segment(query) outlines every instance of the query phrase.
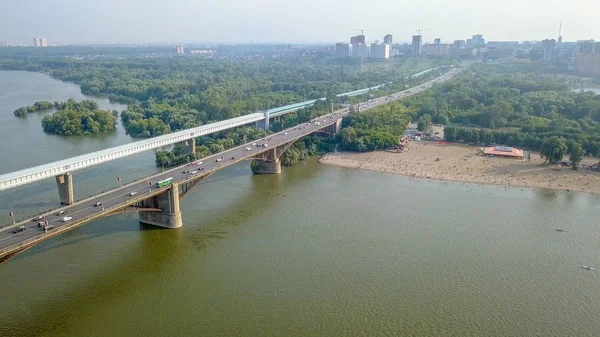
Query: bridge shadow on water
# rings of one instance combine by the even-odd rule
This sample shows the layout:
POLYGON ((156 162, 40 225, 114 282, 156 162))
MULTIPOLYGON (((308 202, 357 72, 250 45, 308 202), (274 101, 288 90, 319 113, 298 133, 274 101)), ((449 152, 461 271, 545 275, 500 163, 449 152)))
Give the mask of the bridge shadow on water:
MULTIPOLYGON (((188 243, 185 239, 183 230, 164 230, 140 226, 142 232, 138 239, 119 254, 111 254, 107 259, 102 259, 101 267, 82 267, 85 277, 72 281, 77 277, 77 268, 80 262, 66 263, 76 267, 72 269, 64 267, 60 261, 53 260, 50 264, 57 266, 38 266, 47 268, 49 277, 60 280, 60 271, 69 273, 65 276, 70 279, 69 285, 57 292, 48 292, 36 299, 35 306, 16 306, 3 321, 3 337, 33 335, 37 336, 59 331, 69 331, 69 325, 74 324, 73 313, 82 311, 93 312, 90 308, 101 307, 103 303, 115 302, 120 298, 125 297, 143 288, 148 280, 159 283, 166 270, 177 270, 183 262, 188 243)), ((111 230, 104 233, 100 233, 46 247, 36 253, 64 246, 70 246, 82 241, 115 233, 111 230)), ((19 263, 19 257, 9 263, 19 263)), ((46 264, 46 260, 35 263, 46 264)), ((129 231, 135 231, 131 225, 129 231)), ((31 257, 28 251, 27 256, 31 257)))

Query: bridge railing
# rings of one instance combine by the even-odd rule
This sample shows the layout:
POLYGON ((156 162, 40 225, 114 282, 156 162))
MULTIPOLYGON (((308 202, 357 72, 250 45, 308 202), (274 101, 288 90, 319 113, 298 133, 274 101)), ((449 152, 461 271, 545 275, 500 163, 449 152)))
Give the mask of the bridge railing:
POLYGON ((20 242, 6 247, 0 250, 0 257, 11 253, 16 252, 38 241, 45 239, 49 237, 54 236, 90 221, 94 219, 105 215, 118 209, 126 207, 122 205, 116 205, 114 206, 105 208, 104 210, 98 213, 91 214, 88 216, 84 217, 79 220, 62 226, 54 229, 50 232, 47 233, 45 232, 30 238, 24 240, 20 242))

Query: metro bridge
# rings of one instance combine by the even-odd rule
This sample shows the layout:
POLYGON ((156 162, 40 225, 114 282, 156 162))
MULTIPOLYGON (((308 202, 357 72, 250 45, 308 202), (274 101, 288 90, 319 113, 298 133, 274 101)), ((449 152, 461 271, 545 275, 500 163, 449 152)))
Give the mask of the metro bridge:
MULTIPOLYGON (((49 213, 44 214, 32 221, 25 221, 10 227, 0 229, 0 260, 5 260, 17 253, 42 241, 83 224, 108 215, 130 211, 137 211, 141 223, 167 228, 177 228, 182 226, 182 219, 179 201, 190 190, 218 170, 246 160, 252 160, 254 173, 263 174, 276 174, 281 172, 280 158, 297 140, 314 133, 333 135, 340 130, 343 116, 351 112, 348 107, 320 117, 308 122, 202 159, 126 185, 111 190, 80 201, 75 202, 71 172, 80 169, 174 143, 183 142, 188 153, 194 153, 195 147, 194 138, 233 127, 254 122, 268 120, 268 115, 257 113, 173 133, 44 165, 11 173, 0 176, 0 191, 27 184, 47 178, 56 177, 61 203, 68 205, 49 213), (39 222, 43 225, 52 225, 51 230, 44 230, 35 225, 39 222), (168 180, 164 186, 156 182, 168 180)), ((426 90, 435 84, 447 81, 466 68, 458 67, 439 77, 415 87, 356 105, 356 111, 364 111, 426 90)))

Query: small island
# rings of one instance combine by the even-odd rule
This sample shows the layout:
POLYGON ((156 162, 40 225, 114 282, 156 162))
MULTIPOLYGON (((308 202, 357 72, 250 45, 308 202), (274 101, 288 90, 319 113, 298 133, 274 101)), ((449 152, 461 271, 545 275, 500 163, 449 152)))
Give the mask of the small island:
POLYGON ((72 98, 65 102, 55 102, 54 107, 58 110, 53 114, 45 117, 42 121, 42 126, 45 132, 67 136, 78 135, 90 135, 110 132, 116 130, 118 111, 101 110, 96 102, 91 100, 85 100, 78 102, 72 98))
POLYGON ((53 103, 49 101, 37 101, 31 106, 22 107, 18 109, 13 112, 15 116, 20 117, 28 116, 26 115, 29 113, 48 110, 55 108, 55 104, 59 102, 57 102, 53 103))

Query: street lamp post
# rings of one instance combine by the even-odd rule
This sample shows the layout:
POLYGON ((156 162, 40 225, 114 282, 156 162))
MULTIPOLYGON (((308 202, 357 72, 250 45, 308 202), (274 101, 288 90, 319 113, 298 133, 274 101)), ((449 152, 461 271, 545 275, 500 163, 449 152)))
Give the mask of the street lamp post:
POLYGON ((100 196, 100 201, 101 211, 104 211, 105 210, 103 200, 102 192, 99 189, 97 190, 100 196))
POLYGON ((16 225, 13 211, 12 206, 11 207, 11 211, 9 212, 9 216, 10 216, 12 220, 13 226, 16 225))

